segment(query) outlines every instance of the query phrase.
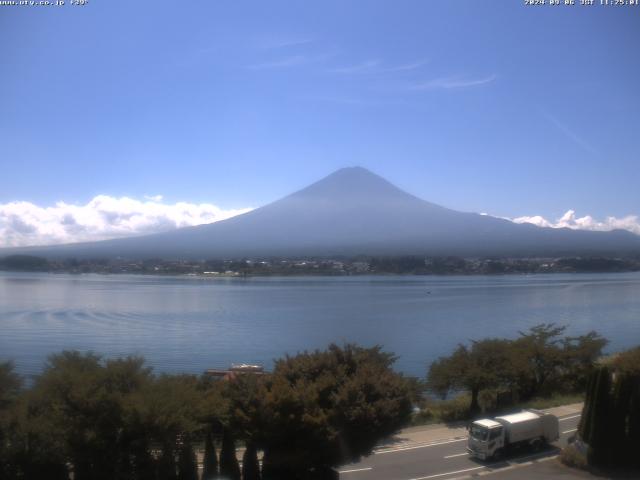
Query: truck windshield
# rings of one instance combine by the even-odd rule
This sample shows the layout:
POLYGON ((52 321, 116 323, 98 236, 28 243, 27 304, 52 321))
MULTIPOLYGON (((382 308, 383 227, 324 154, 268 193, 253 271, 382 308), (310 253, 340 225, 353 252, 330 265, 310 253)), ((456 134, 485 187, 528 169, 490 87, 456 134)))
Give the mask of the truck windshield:
POLYGON ((488 436, 488 429, 485 427, 478 426, 472 424, 470 430, 470 436, 476 440, 482 441, 486 441, 488 436))

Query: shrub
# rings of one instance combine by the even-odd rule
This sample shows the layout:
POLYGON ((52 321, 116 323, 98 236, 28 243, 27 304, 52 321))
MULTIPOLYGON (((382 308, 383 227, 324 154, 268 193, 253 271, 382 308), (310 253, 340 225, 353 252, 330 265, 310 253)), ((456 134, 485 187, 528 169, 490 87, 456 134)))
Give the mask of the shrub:
POLYGON ((582 453, 573 445, 569 445, 563 449, 560 455, 560 461, 564 464, 570 467, 586 470, 588 469, 588 465, 586 456, 582 453))

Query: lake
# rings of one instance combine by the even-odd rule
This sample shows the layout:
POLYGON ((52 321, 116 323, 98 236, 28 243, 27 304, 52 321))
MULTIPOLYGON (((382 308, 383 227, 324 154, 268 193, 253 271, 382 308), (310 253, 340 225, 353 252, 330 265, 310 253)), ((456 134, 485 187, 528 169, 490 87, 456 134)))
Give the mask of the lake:
POLYGON ((640 273, 604 274, 555 274, 500 276, 392 276, 209 278, 120 275, 83 275, 0 272, 0 360, 13 359, 20 374, 38 374, 49 354, 66 349, 91 350, 110 357, 131 354, 143 354, 156 371, 200 373, 207 368, 226 367, 231 363, 262 363, 269 369, 274 358, 306 349, 323 348, 331 342, 355 342, 367 346, 378 344, 400 356, 395 368, 412 375, 424 376, 429 361, 450 353, 457 343, 489 337, 516 337, 519 331, 546 321, 569 326, 568 333, 578 335, 594 329, 610 340, 608 352, 640 344, 640 273))

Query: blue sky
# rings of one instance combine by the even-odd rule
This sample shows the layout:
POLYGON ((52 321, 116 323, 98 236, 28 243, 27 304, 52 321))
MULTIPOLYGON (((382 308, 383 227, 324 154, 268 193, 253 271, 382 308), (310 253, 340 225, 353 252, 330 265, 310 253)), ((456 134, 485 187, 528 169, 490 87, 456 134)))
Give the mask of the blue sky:
POLYGON ((0 133, 0 204, 23 201, 45 206, 60 202, 84 205, 97 195, 142 199, 146 195, 163 195, 165 202, 210 203, 224 209, 256 207, 283 196, 343 166, 362 165, 422 198, 456 209, 512 217, 534 214, 556 219, 569 209, 598 217, 640 215, 640 54, 640 7, 525 6, 519 1, 446 1, 194 2, 91 0, 85 7, 0 7, 0 133))

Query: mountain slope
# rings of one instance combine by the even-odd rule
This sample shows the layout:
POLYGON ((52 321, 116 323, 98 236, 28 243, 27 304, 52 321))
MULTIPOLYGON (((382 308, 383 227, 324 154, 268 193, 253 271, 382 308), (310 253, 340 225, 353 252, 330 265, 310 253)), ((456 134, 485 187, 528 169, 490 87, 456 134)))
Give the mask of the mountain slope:
POLYGON ((224 258, 250 256, 273 256, 384 254, 394 255, 407 254, 444 255, 553 256, 587 254, 625 254, 640 252, 640 236, 625 231, 595 232, 542 228, 527 224, 517 224, 493 217, 455 211, 427 202, 401 190, 384 179, 359 166, 339 170, 306 188, 258 209, 220 222, 139 237, 88 243, 20 249, 21 253, 54 257, 199 258, 224 258))

